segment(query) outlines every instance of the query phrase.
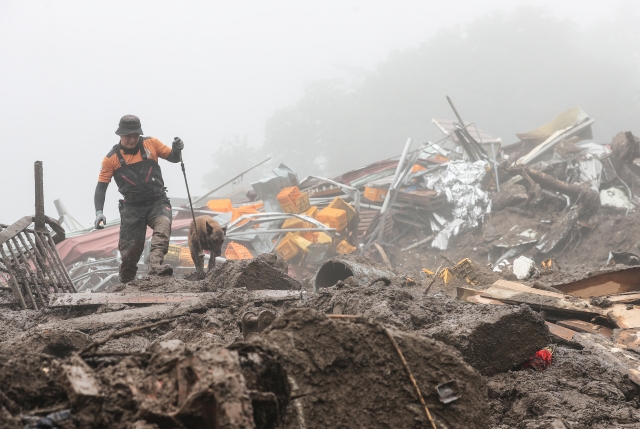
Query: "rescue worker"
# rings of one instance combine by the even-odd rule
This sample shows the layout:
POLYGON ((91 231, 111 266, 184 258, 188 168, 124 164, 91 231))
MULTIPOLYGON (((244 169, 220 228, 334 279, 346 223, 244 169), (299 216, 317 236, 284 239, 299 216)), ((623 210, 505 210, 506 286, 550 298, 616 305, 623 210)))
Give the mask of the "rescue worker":
POLYGON ((162 158, 173 163, 179 162, 184 145, 181 139, 175 138, 170 148, 153 137, 143 136, 140 119, 133 115, 126 115, 121 118, 116 134, 121 139, 108 153, 103 160, 94 197, 96 216, 94 226, 101 230, 106 222, 103 210, 107 187, 113 177, 123 198, 118 201, 121 221, 118 247, 122 258, 119 274, 121 283, 126 283, 136 278, 137 265, 144 248, 147 225, 153 230, 149 259, 149 275, 170 275, 174 272, 171 266, 163 263, 168 249, 172 219, 171 205, 166 193, 158 159, 162 158))

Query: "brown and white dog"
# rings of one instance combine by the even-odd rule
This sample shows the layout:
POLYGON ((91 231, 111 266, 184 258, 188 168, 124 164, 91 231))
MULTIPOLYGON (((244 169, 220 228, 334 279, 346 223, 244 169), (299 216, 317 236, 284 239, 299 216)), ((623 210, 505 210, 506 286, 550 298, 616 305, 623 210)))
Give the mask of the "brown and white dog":
POLYGON ((222 227, 210 216, 206 215, 196 216, 195 223, 192 221, 189 228, 188 243, 192 259, 200 276, 204 278, 204 255, 203 250, 209 250, 210 256, 207 271, 210 271, 215 265, 215 257, 221 255, 221 247, 225 239, 226 227, 222 227))

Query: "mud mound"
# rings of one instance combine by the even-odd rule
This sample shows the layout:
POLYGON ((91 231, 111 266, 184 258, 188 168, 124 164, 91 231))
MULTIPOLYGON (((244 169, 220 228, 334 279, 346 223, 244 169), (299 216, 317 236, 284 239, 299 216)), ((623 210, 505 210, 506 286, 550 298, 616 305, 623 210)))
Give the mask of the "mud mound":
POLYGON ((228 260, 208 273, 203 281, 203 290, 207 291, 211 291, 224 288, 245 288, 248 290, 269 289, 278 290, 300 290, 301 286, 299 282, 288 276, 277 261, 266 257, 246 260, 228 260))
POLYGON ((636 389, 629 379, 597 356, 587 351, 580 351, 558 347, 554 353, 552 366, 542 372, 532 371, 518 371, 495 375, 488 379, 488 385, 493 427, 502 429, 511 428, 546 429, 555 418, 562 418, 574 428, 594 429, 599 428, 640 427, 640 412, 637 407, 638 395, 636 389))
POLYGON ((124 285, 117 284, 107 290, 107 292, 119 292, 132 293, 151 292, 158 293, 162 292, 167 293, 192 292, 203 292, 203 285, 201 281, 191 281, 181 278, 170 276, 147 276, 142 278, 134 280, 124 285))
POLYGON ((44 354, 59 358, 63 358, 86 347, 91 341, 89 336, 79 331, 71 330, 53 329, 42 331, 33 331, 8 342, 0 343, 0 354, 10 355, 15 354, 44 354))
POLYGON ((467 362, 477 369, 484 375, 491 375, 509 370, 522 363, 536 352, 550 343, 548 331, 543 318, 525 305, 517 306, 466 305, 463 312, 452 314, 436 326, 428 330, 427 335, 454 347, 461 352, 467 362))
MULTIPOLYGON (((322 428, 333 427, 350 428, 427 427, 429 423, 397 353, 380 324, 361 321, 332 320, 314 310, 301 309, 288 312, 276 320, 264 336, 253 341, 257 344, 274 347, 282 357, 292 388, 292 397, 297 397, 285 416, 285 428, 322 428)), ((418 384, 438 427, 488 428, 486 388, 481 375, 464 362, 457 351, 437 341, 398 331, 392 331, 418 384), (447 405, 442 404, 435 389, 438 384, 454 380, 460 399, 447 405)))

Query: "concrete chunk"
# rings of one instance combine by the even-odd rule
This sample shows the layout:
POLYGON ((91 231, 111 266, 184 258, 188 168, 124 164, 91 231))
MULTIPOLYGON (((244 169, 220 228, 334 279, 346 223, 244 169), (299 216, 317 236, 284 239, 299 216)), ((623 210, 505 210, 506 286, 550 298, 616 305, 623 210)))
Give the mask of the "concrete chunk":
POLYGON ((100 387, 99 381, 96 378, 92 369, 76 354, 69 359, 67 364, 62 365, 61 381, 70 400, 73 405, 84 404, 101 398, 100 387))

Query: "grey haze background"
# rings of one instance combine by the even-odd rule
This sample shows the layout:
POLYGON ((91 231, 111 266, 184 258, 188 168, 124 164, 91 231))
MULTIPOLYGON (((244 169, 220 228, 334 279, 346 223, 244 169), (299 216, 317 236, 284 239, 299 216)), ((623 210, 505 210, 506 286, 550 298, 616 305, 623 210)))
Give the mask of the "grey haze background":
MULTIPOLYGON (((507 143, 515 141, 514 133, 535 128, 567 108, 580 104, 596 121, 596 138, 606 142, 618 130, 639 131, 638 8, 633 1, 526 1, 508 0, 428 2, 424 1, 256 1, 230 2, 188 1, 0 1, 0 134, 3 151, 0 161, 0 222, 10 223, 33 211, 33 161, 44 161, 46 212, 55 217, 54 198, 61 198, 73 215, 87 225, 93 221, 93 194, 101 160, 118 138, 113 133, 122 114, 140 115, 145 132, 169 144, 175 135, 182 137, 186 145, 184 157, 193 194, 199 194, 267 154, 299 170, 299 174, 333 174, 398 153, 409 135, 418 142, 439 137, 431 117, 452 117, 444 96, 451 95, 464 117, 507 143)), ((161 163, 170 195, 185 196, 182 174, 178 165, 161 163)), ((110 185, 104 212, 109 220, 117 216, 117 189, 110 185)))

